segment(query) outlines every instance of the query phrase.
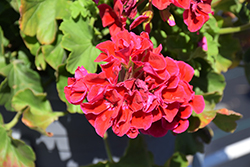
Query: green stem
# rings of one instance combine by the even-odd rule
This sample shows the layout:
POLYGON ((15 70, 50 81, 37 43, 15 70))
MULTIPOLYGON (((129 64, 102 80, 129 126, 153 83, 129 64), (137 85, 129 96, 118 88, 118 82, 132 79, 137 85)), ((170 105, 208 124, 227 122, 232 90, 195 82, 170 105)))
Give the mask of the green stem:
POLYGON ((107 138, 108 140, 108 135, 106 131, 103 138, 105 146, 105 147, 109 161, 112 163, 114 163, 112 156, 110 147, 107 138))
POLYGON ((22 112, 17 112, 17 114, 15 116, 9 123, 5 124, 5 128, 8 130, 10 130, 12 128, 18 123, 19 119, 22 114, 22 112))
POLYGON ((250 28, 250 22, 246 24, 241 26, 235 27, 221 28, 219 32, 219 34, 224 34, 235 33, 240 32, 246 30, 250 28))

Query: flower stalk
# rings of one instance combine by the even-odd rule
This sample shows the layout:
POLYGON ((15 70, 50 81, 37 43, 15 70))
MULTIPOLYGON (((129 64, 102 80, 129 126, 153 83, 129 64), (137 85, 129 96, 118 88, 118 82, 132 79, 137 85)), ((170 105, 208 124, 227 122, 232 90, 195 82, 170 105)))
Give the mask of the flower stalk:
POLYGON ((108 158, 111 163, 114 163, 112 156, 111 150, 108 142, 108 134, 106 131, 103 138, 104 142, 106 151, 108 158))
POLYGON ((250 22, 246 24, 241 26, 236 27, 232 27, 222 28, 220 29, 219 34, 222 34, 220 35, 225 34, 235 33, 239 32, 244 31, 250 28, 250 22))

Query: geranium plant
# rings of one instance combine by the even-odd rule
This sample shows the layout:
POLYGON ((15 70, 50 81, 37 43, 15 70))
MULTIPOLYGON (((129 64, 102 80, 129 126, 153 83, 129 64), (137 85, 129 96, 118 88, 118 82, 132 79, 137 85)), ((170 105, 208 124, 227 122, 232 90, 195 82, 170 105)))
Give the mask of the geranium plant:
POLYGON ((241 38, 241 43, 236 33, 244 32, 250 28, 249 0, 244 0, 98 0, 2 0, 0 6, 0 103, 8 111, 17 113, 11 122, 6 122, 0 113, 0 166, 9 167, 20 166, 35 166, 35 154, 31 148, 22 141, 12 138, 11 130, 19 120, 28 127, 48 136, 53 136, 45 130, 51 123, 67 114, 84 114, 99 136, 105 140, 109 160, 92 166, 155 166, 153 160, 142 162, 134 160, 131 155, 135 156, 149 154, 143 143, 143 135, 149 135, 155 137, 161 137, 169 133, 176 135, 176 148, 172 157, 166 161, 165 167, 177 162, 183 166, 188 166, 187 155, 193 155, 204 150, 190 144, 197 142, 200 146, 211 141, 212 135, 211 129, 207 125, 213 121, 218 127, 227 132, 233 132, 236 127, 235 121, 241 118, 241 114, 225 109, 215 109, 215 105, 222 99, 226 81, 221 73, 240 65, 245 68, 246 76, 250 82, 249 47, 246 43, 247 38, 241 38), (107 143, 107 129, 118 136, 126 136, 131 139, 126 154, 118 162, 114 162, 107 143), (55 84, 59 98, 67 105, 67 111, 53 111, 46 93, 46 87, 51 84, 55 84), (135 151, 137 147, 143 148, 135 151), (183 145, 188 146, 183 149, 183 145))

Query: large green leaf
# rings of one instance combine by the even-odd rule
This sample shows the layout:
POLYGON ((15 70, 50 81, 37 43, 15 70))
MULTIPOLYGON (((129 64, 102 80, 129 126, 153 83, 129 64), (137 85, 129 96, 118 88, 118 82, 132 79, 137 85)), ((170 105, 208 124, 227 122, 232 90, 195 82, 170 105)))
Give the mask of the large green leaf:
POLYGON ((185 155, 179 152, 175 152, 170 159, 166 162, 164 166, 167 167, 186 167, 188 166, 188 162, 185 155))
POLYGON ((50 136, 52 134, 47 132, 46 133, 46 128, 53 122, 58 119, 58 116, 62 115, 61 112, 53 112, 51 106, 49 102, 46 98, 46 94, 34 94, 31 89, 25 89, 20 91, 13 97, 12 101, 12 105, 15 109, 15 110, 20 112, 23 111, 23 115, 22 120, 23 123, 31 128, 36 130, 42 133, 50 136))
POLYGON ((26 35, 31 36, 36 36, 38 40, 41 44, 51 44, 55 39, 56 34, 57 30, 57 26, 56 19, 70 18, 70 11, 69 9, 70 5, 70 1, 66 0, 21 0, 21 5, 20 12, 21 16, 20 21, 20 28, 22 32, 26 35))
POLYGON ((66 59, 66 55, 65 51, 62 47, 61 44, 62 36, 63 36, 62 34, 58 34, 56 41, 53 44, 49 45, 45 45, 42 47, 42 51, 44 55, 45 60, 50 66, 56 70, 58 66, 62 64, 65 60, 66 59))
POLYGON ((9 85, 12 90, 12 94, 14 95, 17 91, 27 88, 31 89, 35 93, 42 93, 43 91, 40 80, 40 78, 39 74, 26 66, 23 62, 18 60, 14 60, 12 63, 12 67, 8 75, 8 81, 9 85))
POLYGON ((219 110, 218 109, 217 114, 214 120, 213 121, 217 126, 218 127, 224 131, 227 132, 232 132, 230 133, 234 132, 237 126, 237 125, 236 121, 242 118, 242 115, 239 113, 237 113, 231 110, 228 110, 224 108, 219 110))
POLYGON ((79 18, 75 19, 64 20, 60 27, 64 34, 64 36, 62 40, 62 45, 63 47, 71 52, 67 60, 67 65, 66 67, 69 72, 73 74, 78 66, 84 66, 87 70, 91 72, 95 72, 96 70, 96 63, 94 63, 95 58, 99 55, 100 51, 96 49, 92 42, 94 34, 93 28, 91 26, 90 27, 87 19, 83 19, 82 17, 77 17, 79 18))
POLYGON ((0 115, 0 140, 1 138, 0 147, 0 166, 3 167, 33 167, 35 166, 34 162, 36 158, 34 153, 31 148, 23 142, 24 141, 14 139, 10 136, 8 135, 11 134, 7 131, 6 130, 3 125, 3 120, 1 114, 0 115))
POLYGON ((74 19, 75 18, 80 14, 85 18, 86 17, 91 17, 93 15, 94 17, 97 13, 98 11, 98 7, 97 9, 95 2, 92 0, 80 0, 76 1, 72 3, 70 8, 71 10, 71 15, 74 19))
POLYGON ((74 105, 69 103, 66 99, 64 91, 64 87, 67 86, 67 81, 69 77, 73 77, 72 74, 69 73, 66 69, 66 65, 64 64, 65 65, 60 65, 58 68, 57 72, 56 76, 57 74, 57 81, 56 85, 58 93, 59 96, 62 101, 66 103, 67 107, 67 110, 71 113, 78 113, 83 114, 83 112, 81 110, 79 105, 74 105))

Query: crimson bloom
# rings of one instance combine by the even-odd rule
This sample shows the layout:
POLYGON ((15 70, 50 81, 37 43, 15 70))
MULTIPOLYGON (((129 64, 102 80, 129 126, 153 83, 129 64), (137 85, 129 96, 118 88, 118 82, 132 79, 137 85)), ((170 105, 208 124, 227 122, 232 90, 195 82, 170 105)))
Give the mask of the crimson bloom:
POLYGON ((102 20, 103 27, 107 27, 108 25, 111 36, 113 36, 120 31, 125 30, 126 20, 126 19, 123 15, 122 17, 123 7, 123 2, 122 4, 121 0, 115 0, 114 3, 114 9, 112 9, 109 5, 105 4, 102 4, 98 6, 100 12, 100 16, 102 20))
POLYGON ((184 23, 188 26, 189 31, 193 32, 197 31, 202 27, 205 22, 209 20, 209 13, 212 13, 211 6, 211 1, 213 0, 192 0, 189 8, 190 9, 186 9, 183 14, 184 23))
POLYGON ((103 61, 108 63, 101 65, 102 72, 98 74, 93 74, 89 73, 82 67, 78 67, 74 78, 69 78, 68 86, 64 87, 67 100, 71 103, 80 106, 87 119, 102 138, 107 129, 111 128, 116 135, 121 136, 126 135, 131 138, 135 138, 140 132, 157 137, 164 136, 169 130, 175 133, 182 133, 188 128, 189 124, 188 120, 193 110, 197 113, 201 113, 205 107, 203 96, 195 95, 191 85, 189 83, 193 76, 194 72, 193 68, 184 62, 180 61, 176 61, 169 57, 165 57, 160 53, 163 46, 159 45, 157 48, 153 48, 153 43, 151 42, 147 33, 142 32, 139 36, 126 30, 118 32, 115 36, 111 36, 111 41, 106 41, 101 43, 96 47, 102 51, 95 61, 103 61), (87 99, 87 102, 83 103, 83 99, 87 99))

